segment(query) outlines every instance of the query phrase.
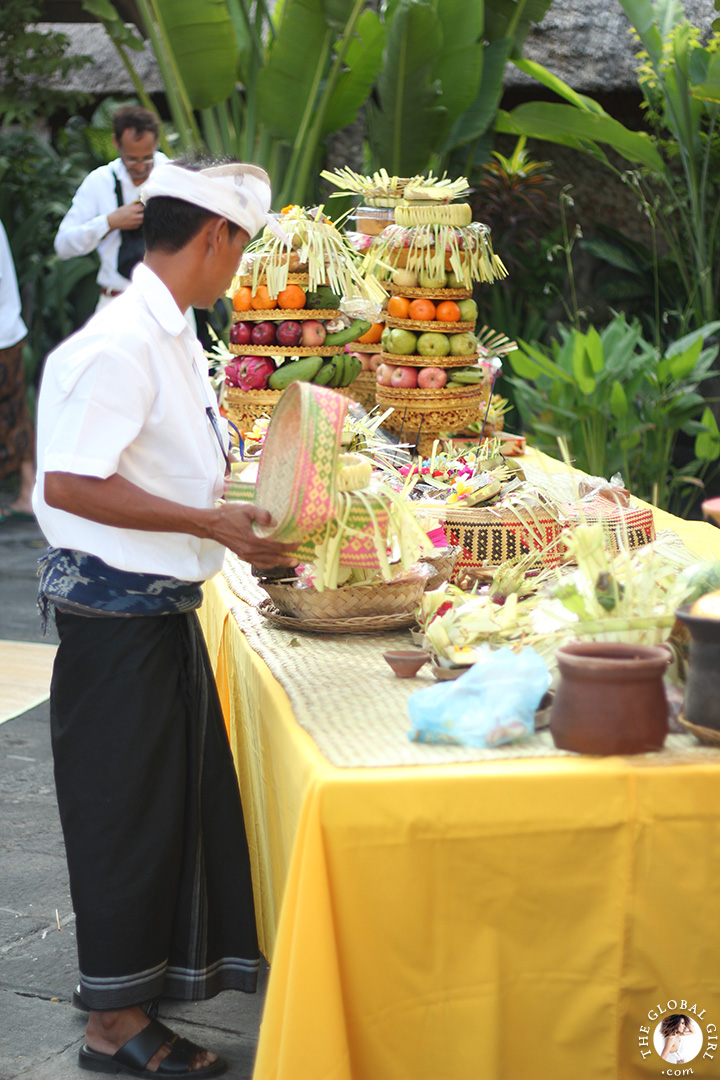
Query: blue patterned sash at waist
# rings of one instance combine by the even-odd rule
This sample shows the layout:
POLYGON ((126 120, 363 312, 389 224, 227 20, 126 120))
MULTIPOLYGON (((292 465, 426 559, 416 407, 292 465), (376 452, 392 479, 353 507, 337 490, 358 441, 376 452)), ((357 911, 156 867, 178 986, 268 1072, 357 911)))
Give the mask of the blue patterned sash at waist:
POLYGON ((77 551, 50 547, 39 563, 39 578, 38 603, 45 628, 49 602, 62 610, 91 616, 114 617, 150 616, 183 613, 196 609, 202 602, 201 582, 185 581, 155 574, 130 572, 111 567, 96 556, 77 551))

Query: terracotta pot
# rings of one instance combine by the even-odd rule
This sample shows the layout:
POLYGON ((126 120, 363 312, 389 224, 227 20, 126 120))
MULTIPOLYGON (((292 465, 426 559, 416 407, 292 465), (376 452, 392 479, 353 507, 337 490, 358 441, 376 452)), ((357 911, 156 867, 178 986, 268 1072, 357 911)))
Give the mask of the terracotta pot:
POLYGON ((692 724, 720 730, 720 620, 690 614, 687 606, 676 610, 676 616, 689 630, 691 637, 686 689, 683 711, 685 718, 692 724))
POLYGON ((556 746, 581 753, 598 755, 642 753, 662 748, 668 729, 667 704, 662 678, 671 657, 665 646, 646 646, 629 643, 597 642, 574 642, 561 647, 556 652, 561 678, 553 703, 550 718, 550 729, 556 746))

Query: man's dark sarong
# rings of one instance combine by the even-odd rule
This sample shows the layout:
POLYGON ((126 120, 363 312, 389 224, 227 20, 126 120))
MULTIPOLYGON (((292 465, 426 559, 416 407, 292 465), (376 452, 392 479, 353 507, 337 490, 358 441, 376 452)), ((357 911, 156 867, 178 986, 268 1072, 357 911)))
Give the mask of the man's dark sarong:
POLYGON ((237 780, 212 673, 195 613, 134 618, 88 617, 56 610, 59 642, 51 689, 51 723, 57 791, 77 923, 81 995, 88 1007, 99 1009, 123 1008, 160 996, 191 1000, 207 999, 225 988, 254 992, 259 964, 248 853, 237 780))

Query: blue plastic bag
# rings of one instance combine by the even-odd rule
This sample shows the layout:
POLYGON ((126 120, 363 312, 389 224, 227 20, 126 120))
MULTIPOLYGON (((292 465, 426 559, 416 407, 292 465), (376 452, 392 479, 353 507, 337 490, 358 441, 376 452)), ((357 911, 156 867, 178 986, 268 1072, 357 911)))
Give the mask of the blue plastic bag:
POLYGON ((492 748, 524 737, 534 732, 534 714, 552 679, 545 662, 533 648, 527 647, 516 653, 506 648, 494 651, 487 648, 469 670, 455 680, 441 682, 416 692, 409 698, 408 708, 414 727, 408 734, 411 739, 418 742, 445 743, 481 748, 492 748))

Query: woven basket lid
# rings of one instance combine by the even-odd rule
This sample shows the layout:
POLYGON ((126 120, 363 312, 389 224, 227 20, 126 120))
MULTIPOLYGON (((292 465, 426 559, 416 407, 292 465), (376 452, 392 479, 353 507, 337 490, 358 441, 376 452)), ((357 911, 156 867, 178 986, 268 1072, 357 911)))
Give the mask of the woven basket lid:
POLYGON ((348 398, 329 389, 305 382, 293 382, 286 388, 274 410, 267 431, 259 467, 256 488, 256 503, 271 513, 276 524, 269 527, 254 526, 257 534, 288 543, 295 543, 333 518, 336 511, 338 457, 344 420, 349 403, 348 398))

